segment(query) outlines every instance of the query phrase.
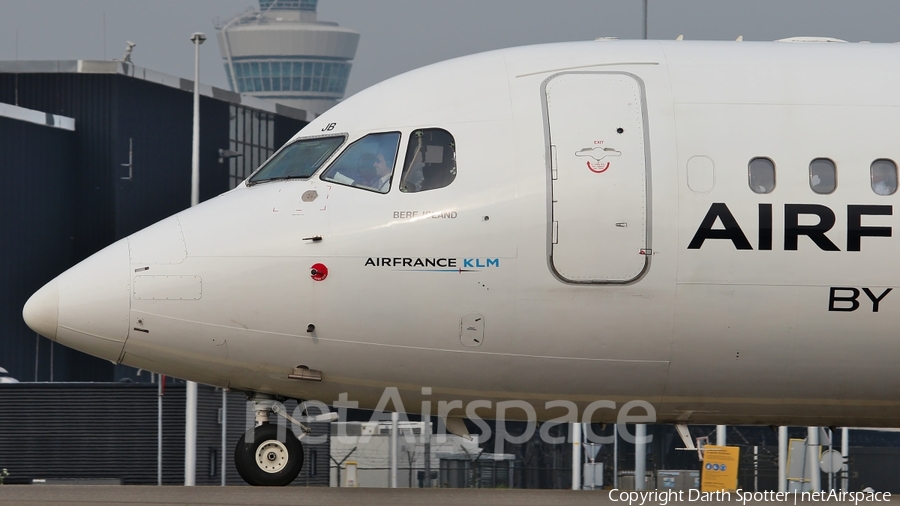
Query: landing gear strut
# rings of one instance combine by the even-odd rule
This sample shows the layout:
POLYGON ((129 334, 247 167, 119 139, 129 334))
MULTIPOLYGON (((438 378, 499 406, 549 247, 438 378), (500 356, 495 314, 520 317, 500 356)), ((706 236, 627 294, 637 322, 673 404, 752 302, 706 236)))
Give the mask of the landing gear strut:
POLYGON ((236 467, 240 475, 248 484, 256 486, 284 486, 292 482, 299 473, 303 465, 304 453, 301 443, 289 426, 269 423, 270 414, 275 413, 300 427, 304 435, 308 432, 307 428, 284 411, 284 406, 271 395, 261 394, 252 394, 251 398, 256 412, 256 426, 241 436, 235 450, 234 459, 236 467))

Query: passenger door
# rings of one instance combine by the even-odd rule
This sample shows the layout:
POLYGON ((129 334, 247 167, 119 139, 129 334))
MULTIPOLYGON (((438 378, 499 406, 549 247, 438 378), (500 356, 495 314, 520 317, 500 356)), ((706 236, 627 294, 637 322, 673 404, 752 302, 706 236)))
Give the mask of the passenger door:
POLYGON ((649 268, 650 249, 648 143, 643 85, 635 76, 623 73, 564 73, 552 77, 543 85, 550 153, 552 222, 550 264, 557 275, 566 282, 624 284, 638 280, 649 268))

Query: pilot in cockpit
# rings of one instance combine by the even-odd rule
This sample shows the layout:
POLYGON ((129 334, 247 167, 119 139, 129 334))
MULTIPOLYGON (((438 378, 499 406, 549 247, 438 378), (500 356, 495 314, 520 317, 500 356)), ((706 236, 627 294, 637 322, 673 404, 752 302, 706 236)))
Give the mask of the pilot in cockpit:
POLYGON ((364 153, 358 159, 356 172, 357 176, 353 182, 353 186, 359 186, 371 188, 375 189, 378 179, 376 165, 377 159, 375 154, 371 153, 364 153))
POLYGON ((387 161, 384 152, 379 152, 374 154, 368 153, 361 155, 357 166, 358 178, 354 181, 354 185, 368 188, 376 190, 382 193, 386 193, 389 189, 391 178, 391 168, 387 161))

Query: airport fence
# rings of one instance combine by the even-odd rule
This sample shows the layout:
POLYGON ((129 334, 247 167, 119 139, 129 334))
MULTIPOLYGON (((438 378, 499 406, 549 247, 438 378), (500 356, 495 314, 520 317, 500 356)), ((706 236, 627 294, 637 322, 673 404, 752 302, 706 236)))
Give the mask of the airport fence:
MULTIPOLYGON (((439 467, 431 471, 431 488, 440 488, 555 489, 567 489, 571 487, 571 468, 529 467, 519 465, 510 465, 510 461, 498 461, 494 462, 482 461, 442 461, 439 467), (456 466, 457 462, 469 464, 456 466)), ((357 467, 356 472, 359 487, 390 487, 390 467, 357 467)), ((425 471, 420 467, 397 467, 398 488, 426 488, 425 471)), ((340 480, 341 486, 346 486, 346 469, 342 468, 338 478, 334 464, 332 467, 336 480, 340 480)))

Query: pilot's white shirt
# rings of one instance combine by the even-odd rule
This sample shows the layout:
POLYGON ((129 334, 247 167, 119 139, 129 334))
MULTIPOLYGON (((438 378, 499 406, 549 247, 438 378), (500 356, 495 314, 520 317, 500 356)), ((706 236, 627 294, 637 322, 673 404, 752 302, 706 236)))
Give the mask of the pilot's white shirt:
POLYGON ((380 192, 385 193, 389 192, 391 179, 391 174, 389 173, 378 180, 375 186, 380 192))

